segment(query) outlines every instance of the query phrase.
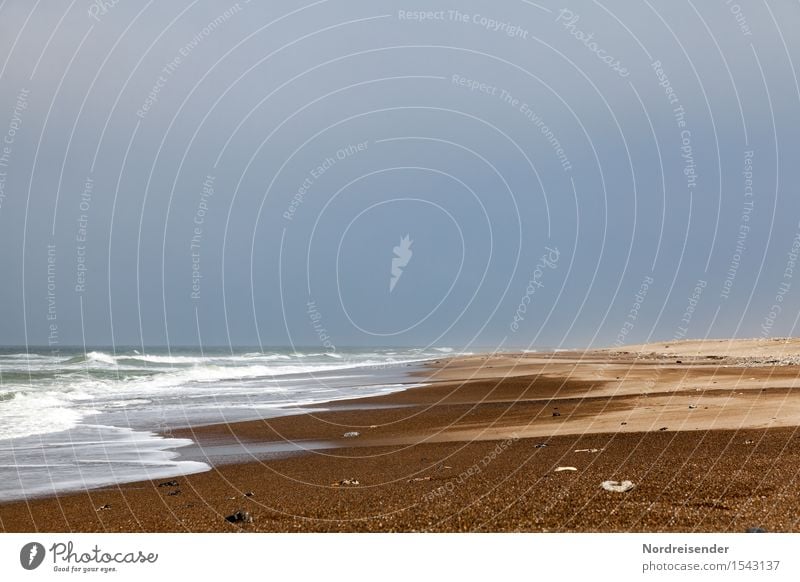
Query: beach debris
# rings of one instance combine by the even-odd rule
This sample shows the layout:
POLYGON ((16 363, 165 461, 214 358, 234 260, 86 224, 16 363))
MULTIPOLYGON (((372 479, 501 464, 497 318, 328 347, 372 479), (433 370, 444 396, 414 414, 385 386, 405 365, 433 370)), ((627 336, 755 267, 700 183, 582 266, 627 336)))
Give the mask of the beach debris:
POLYGON ((427 477, 416 477, 408 480, 408 482, 416 482, 427 481, 431 480, 431 477, 429 476, 425 476, 427 477))
POLYGON ((699 408, 698 407, 697 405, 689 405, 688 407, 690 410, 695 409, 699 408))
POLYGON ((668 427, 662 427, 658 429, 660 431, 664 431, 668 430, 668 427))
POLYGON ((562 466, 555 469, 554 472, 574 472, 579 470, 575 467, 569 466, 562 466))
POLYGON ((682 360, 676 360, 676 364, 681 364, 683 363, 682 360))
POLYGON ((749 527, 751 528, 747 528, 746 533, 766 533, 766 530, 760 527, 749 527))
POLYGON ((158 485, 158 487, 176 487, 180 484, 175 480, 170 480, 172 481, 163 482, 158 485))
POLYGON ((333 487, 340 487, 359 486, 360 482, 356 479, 352 478, 347 478, 342 480, 331 485, 333 487))
POLYGON ((621 425, 626 425, 629 423, 625 422, 621 422, 621 425))
POLYGON ((369 428, 371 429, 375 429, 379 427, 376 425, 370 425, 369 428))
POLYGON ((105 504, 96 508, 96 511, 110 510, 111 509, 111 505, 109 504, 105 504))
POLYGON ((224 519, 230 523, 252 523, 253 519, 251 515, 246 511, 238 510, 224 519))
POLYGON ((181 492, 178 488, 178 490, 175 490, 168 492, 168 496, 177 496, 181 494, 181 492))
POLYGON ((617 492, 621 493, 626 492, 632 490, 635 486, 632 482, 627 480, 623 481, 616 481, 608 480, 601 483, 601 487, 605 490, 611 492, 617 492))
POLYGON ((249 492, 245 492, 244 495, 246 497, 254 497, 255 495, 255 493, 251 491, 247 491, 249 492))
POLYGON ((596 453, 602 451, 603 449, 592 448, 589 448, 585 449, 577 449, 573 451, 576 453, 596 453))
POLYGON ((553 417, 560 417, 561 415, 561 414, 558 409, 559 408, 555 408, 552 414, 553 417))
POLYGON ((544 443, 539 443, 535 445, 535 448, 539 449, 540 448, 544 448, 548 446, 548 444, 544 443))
POLYGON ((360 436, 360 433, 356 431, 351 431, 343 434, 344 439, 345 438, 354 438, 360 436))
POLYGON ((755 441, 753 440, 747 439, 749 440, 745 440, 744 444, 747 445, 751 445, 755 443, 755 441))

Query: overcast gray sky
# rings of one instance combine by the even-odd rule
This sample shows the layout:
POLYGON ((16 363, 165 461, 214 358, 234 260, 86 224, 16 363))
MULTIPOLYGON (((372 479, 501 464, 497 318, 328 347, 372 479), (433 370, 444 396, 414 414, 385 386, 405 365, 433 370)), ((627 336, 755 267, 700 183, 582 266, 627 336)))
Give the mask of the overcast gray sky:
POLYGON ((795 273, 791 252, 800 231, 798 179, 800 4, 788 1, 752 2, 454 2, 321 1, 313 2, 39 2, 7 0, 0 5, 0 265, 2 276, 0 343, 40 345, 318 345, 579 346, 687 337, 768 336, 794 334, 800 299, 800 266, 795 273))

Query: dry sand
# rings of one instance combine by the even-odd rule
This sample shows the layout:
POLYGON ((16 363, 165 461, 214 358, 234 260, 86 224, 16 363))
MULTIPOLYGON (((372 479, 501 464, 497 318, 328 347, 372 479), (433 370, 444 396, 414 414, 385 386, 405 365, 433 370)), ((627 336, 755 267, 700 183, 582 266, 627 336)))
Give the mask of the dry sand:
POLYGON ((800 357, 800 341, 680 342, 595 351, 462 357, 434 362, 424 374, 431 385, 385 396, 330 405, 330 411, 267 420, 173 431, 198 441, 199 451, 211 452, 236 441, 250 447, 277 442, 324 443, 325 448, 298 454, 243 454, 202 474, 176 478, 177 487, 144 482, 0 506, 0 530, 13 531, 742 531, 752 526, 774 531, 800 531, 800 393, 795 389, 800 369, 791 362, 800 357), (600 485, 606 480, 631 480, 637 487, 626 493, 605 492, 600 485), (224 518, 238 510, 249 512, 253 523, 230 524, 224 518), (554 471, 561 466, 575 467, 577 471, 554 471), (359 437, 342 438, 353 430, 359 437))

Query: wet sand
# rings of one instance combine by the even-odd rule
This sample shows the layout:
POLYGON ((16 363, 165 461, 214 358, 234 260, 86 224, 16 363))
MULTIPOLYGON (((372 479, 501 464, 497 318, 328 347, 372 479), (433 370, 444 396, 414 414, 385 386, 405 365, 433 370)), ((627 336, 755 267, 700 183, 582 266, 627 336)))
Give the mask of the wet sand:
POLYGON ((171 433, 192 438, 198 445, 185 453, 212 461, 213 471, 160 482, 144 482, 0 505, 0 529, 7 531, 196 532, 207 531, 507 531, 593 532, 632 531, 734 532, 757 526, 770 531, 800 531, 800 391, 795 390, 800 367, 768 361, 800 355, 800 342, 735 346, 736 342, 683 343, 605 351, 461 357, 432 363, 422 375, 431 385, 375 398, 331 404, 327 411, 260 421, 184 429, 171 433), (605 480, 631 480, 636 487, 625 493, 606 492, 600 485, 605 480), (230 523, 224 518, 238 511, 247 512, 253 522, 230 523), (299 447, 301 452, 269 452, 299 447))

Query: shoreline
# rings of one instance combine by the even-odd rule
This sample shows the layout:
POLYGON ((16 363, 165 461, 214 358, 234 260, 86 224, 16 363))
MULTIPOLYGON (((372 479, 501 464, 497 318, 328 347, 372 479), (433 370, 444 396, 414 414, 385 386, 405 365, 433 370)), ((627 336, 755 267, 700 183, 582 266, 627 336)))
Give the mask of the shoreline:
POLYGON ((796 516, 800 507, 800 393, 795 395, 798 367, 765 362, 800 355, 800 342, 680 342, 607 350, 465 356, 440 359, 418 375, 427 385, 379 396, 328 403, 325 411, 253 421, 173 430, 168 436, 192 438, 196 452, 215 460, 210 471, 158 481, 144 481, 49 497, 0 504, 0 530, 9 531, 740 531, 756 526, 772 531, 800 531, 796 516), (604 480, 632 480, 636 487, 627 493, 611 493, 599 488, 604 480), (224 518, 238 511, 248 511, 253 522, 230 523, 224 518), (559 466, 573 467, 578 470, 554 472, 559 466), (285 449, 301 442, 300 453, 285 449))

